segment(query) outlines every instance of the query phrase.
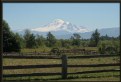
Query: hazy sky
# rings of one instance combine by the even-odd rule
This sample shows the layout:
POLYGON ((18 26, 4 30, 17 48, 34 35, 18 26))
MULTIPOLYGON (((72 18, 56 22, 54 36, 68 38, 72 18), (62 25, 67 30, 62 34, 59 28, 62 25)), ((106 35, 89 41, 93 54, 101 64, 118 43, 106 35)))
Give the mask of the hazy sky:
POLYGON ((120 4, 118 3, 4 3, 3 6, 3 19, 5 19, 9 24, 12 30, 20 29, 31 28, 37 28, 45 25, 51 22, 55 19, 62 19, 66 21, 70 22, 78 26, 82 26, 85 27, 90 30, 93 30, 97 28, 99 29, 104 28, 120 27, 120 22, 119 24, 120 16, 120 4))

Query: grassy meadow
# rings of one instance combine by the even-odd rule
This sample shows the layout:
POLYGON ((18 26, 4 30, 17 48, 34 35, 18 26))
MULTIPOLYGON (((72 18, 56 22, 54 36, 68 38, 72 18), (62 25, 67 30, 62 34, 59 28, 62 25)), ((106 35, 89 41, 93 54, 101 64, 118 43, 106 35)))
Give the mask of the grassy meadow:
MULTIPOLYGON (((49 52, 52 48, 45 47, 41 47, 39 48, 33 49, 25 48, 21 49, 21 53, 33 52, 37 51, 35 52, 49 52)), ((80 48, 87 50, 94 50, 98 51, 98 48, 96 47, 71 47, 67 49, 82 49, 80 48)), ((63 50, 64 49, 65 50, 68 48, 63 48, 61 47, 58 49, 63 50)))

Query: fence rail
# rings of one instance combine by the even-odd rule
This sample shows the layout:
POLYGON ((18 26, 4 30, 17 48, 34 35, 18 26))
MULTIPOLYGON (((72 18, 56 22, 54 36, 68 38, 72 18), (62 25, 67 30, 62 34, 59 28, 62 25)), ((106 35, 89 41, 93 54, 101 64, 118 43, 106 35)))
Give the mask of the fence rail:
MULTIPOLYGON (((60 59, 60 56, 52 56, 54 55, 50 56, 52 55, 48 56, 21 56, 17 55, 19 56, 3 56, 3 58, 7 58, 16 59, 60 59)), ((118 57, 120 55, 93 55, 89 56, 68 56, 69 59, 82 58, 94 58, 107 57, 118 57)))
POLYGON ((61 75, 61 73, 32 73, 30 74, 4 74, 3 77, 18 77, 31 76, 44 76, 57 75, 61 75))
MULTIPOLYGON (((2 68, 7 70, 8 68, 8 70, 13 69, 25 69, 38 68, 51 68, 58 67, 62 67, 62 64, 51 64, 47 65, 24 65, 10 66, 2 66, 4 67, 2 68)), ((120 63, 116 63, 114 64, 98 64, 84 65, 67 65, 67 67, 101 67, 114 66, 120 66, 120 63)))
POLYGON ((54 56, 3 56, 3 58, 7 58, 16 59, 60 59, 60 57, 54 56))
POLYGON ((3 70, 7 70, 18 69, 24 69, 39 68, 49 68, 58 67, 62 67, 62 69, 61 73, 40 73, 24 74, 4 74, 3 77, 15 77, 30 76, 42 76, 57 75, 62 75, 62 78, 65 79, 66 79, 68 74, 79 74, 92 73, 107 72, 116 71, 120 71, 120 69, 115 69, 101 70, 85 71, 81 72, 71 73, 67 73, 67 68, 70 67, 70 68, 75 67, 99 67, 114 66, 120 66, 120 63, 116 63, 104 64, 98 64, 82 65, 68 65, 67 62, 68 59, 81 58, 85 58, 83 59, 88 58, 93 58, 108 57, 115 57, 120 55, 103 55, 87 56, 73 56, 73 57, 71 56, 67 57, 66 55, 62 55, 62 57, 48 56, 3 56, 3 58, 14 58, 16 59, 21 58, 19 59, 24 58, 28 59, 26 58, 35 59, 60 59, 62 60, 62 64, 57 64, 41 65, 25 65, 21 66, 23 65, 13 66, 3 66, 3 70))
POLYGON ((81 72, 71 73, 67 73, 70 74, 82 74, 91 73, 95 73, 106 72, 119 71, 120 73, 120 69, 110 69, 106 70, 100 70, 88 71, 81 72))
POLYGON ((114 64, 97 64, 85 65, 68 65, 68 67, 101 67, 114 66, 120 66, 120 63, 116 63, 114 64))
POLYGON ((73 59, 78 58, 94 58, 107 57, 116 57, 120 55, 94 55, 92 56, 69 56, 68 58, 72 59, 75 58, 73 59))
MULTIPOLYGON (((33 73, 31 74, 4 74, 3 77, 18 77, 31 76, 44 76, 57 75, 61 75, 63 73, 33 73)), ((114 71, 113 72, 115 71, 118 72, 116 71, 120 72, 120 69, 111 69, 107 70, 101 70, 87 71, 82 72, 70 73, 67 74, 81 74, 94 73, 106 72, 110 72, 114 71)))
POLYGON ((47 65, 28 65, 20 66, 22 65, 14 66, 3 66, 3 69, 7 69, 5 70, 10 69, 25 69, 38 68, 47 68, 60 67, 63 65, 61 64, 51 64, 47 65))

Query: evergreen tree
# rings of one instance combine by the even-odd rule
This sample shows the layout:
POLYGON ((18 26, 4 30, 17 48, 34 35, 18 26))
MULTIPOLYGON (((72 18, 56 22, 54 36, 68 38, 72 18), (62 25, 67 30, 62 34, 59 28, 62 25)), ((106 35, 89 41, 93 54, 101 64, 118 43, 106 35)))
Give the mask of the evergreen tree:
POLYGON ((100 34, 97 29, 96 29, 94 33, 92 35, 90 41, 90 45, 94 47, 96 47, 98 45, 100 38, 100 34))
POLYGON ((31 35, 31 34, 30 30, 26 29, 24 35, 24 39, 26 44, 26 48, 29 48, 30 43, 29 45, 29 39, 31 35))
POLYGON ((29 48, 36 48, 37 46, 37 44, 34 34, 31 34, 29 38, 28 45, 29 43, 28 47, 29 45, 29 48))
POLYGON ((25 41, 23 37, 21 36, 23 35, 19 35, 17 32, 15 35, 17 42, 21 42, 20 43, 21 48, 25 48, 25 41))
POLYGON ((72 45, 79 46, 80 46, 80 40, 81 36, 79 34, 75 33, 74 32, 73 36, 71 36, 72 41, 72 45))
POLYGON ((55 45, 56 41, 56 39, 54 35, 50 32, 47 34, 47 46, 49 47, 53 47, 55 45))
POLYGON ((36 40, 34 34, 31 33, 30 30, 26 29, 25 32, 24 37, 26 44, 26 48, 36 48, 37 46, 36 40))
POLYGON ((16 52, 20 52, 21 47, 20 46, 20 41, 17 40, 15 34, 11 31, 9 26, 7 22, 4 20, 3 21, 2 25, 3 27, 3 52, 11 52, 15 51, 16 52))
POLYGON ((37 34, 36 37, 37 46, 40 47, 41 46, 45 46, 45 38, 44 37, 37 34))

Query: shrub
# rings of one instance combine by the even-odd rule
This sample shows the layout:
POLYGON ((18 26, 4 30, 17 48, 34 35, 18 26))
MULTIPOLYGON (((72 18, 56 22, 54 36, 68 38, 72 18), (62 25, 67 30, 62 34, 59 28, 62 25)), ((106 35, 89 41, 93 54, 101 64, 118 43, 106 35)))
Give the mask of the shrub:
POLYGON ((99 53, 102 54, 119 54, 120 52, 119 46, 119 42, 117 41, 102 41, 98 46, 99 53))

